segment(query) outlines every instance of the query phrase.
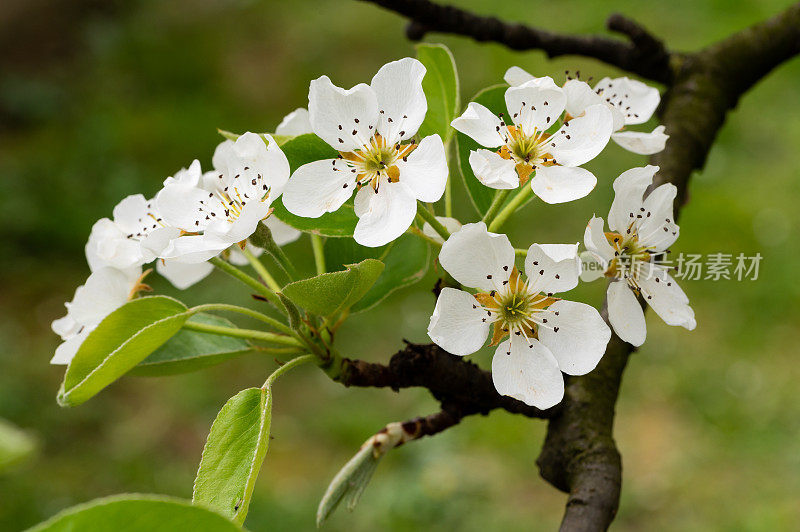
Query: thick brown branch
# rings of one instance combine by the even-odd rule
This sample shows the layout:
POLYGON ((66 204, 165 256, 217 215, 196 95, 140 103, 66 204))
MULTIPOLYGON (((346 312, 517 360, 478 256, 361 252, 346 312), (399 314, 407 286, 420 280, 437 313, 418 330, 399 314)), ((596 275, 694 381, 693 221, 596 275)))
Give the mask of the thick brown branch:
POLYGON ((609 29, 626 35, 632 42, 627 42, 600 36, 585 36, 561 34, 517 23, 504 22, 495 17, 481 16, 454 6, 437 4, 428 0, 361 0, 374 3, 404 16, 410 20, 407 30, 408 37, 413 40, 421 40, 427 32, 449 33, 470 37, 480 42, 496 42, 515 50, 541 50, 551 57, 567 55, 577 55, 594 58, 627 71, 658 82, 669 83, 671 71, 669 67, 670 55, 659 40, 650 35, 642 26, 618 14, 612 15, 606 23, 609 29))
POLYGON ((536 418, 550 418, 559 410, 555 407, 544 411, 527 405, 513 398, 499 395, 494 386, 490 373, 463 358, 450 354, 433 344, 407 344, 406 348, 398 352, 392 357, 388 366, 359 360, 341 359, 335 379, 348 386, 375 387, 387 387, 397 390, 410 387, 425 387, 442 404, 443 409, 462 417, 475 414, 485 414, 498 408, 514 413, 536 418))

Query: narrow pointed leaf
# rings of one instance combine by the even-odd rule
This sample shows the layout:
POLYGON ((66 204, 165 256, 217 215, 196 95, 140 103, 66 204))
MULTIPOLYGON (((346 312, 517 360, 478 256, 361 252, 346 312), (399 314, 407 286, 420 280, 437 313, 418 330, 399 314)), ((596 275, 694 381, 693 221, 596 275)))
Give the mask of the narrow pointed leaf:
POLYGON ((433 134, 439 134, 446 145, 454 130, 450 126, 451 121, 456 117, 459 111, 459 82, 455 63, 452 53, 444 44, 420 44, 416 47, 418 60, 426 67, 426 74, 422 82, 423 89, 427 100, 428 108, 425 118, 419 130, 419 136, 423 137, 433 134))
POLYGON ((204 449, 194 485, 193 502, 210 508, 240 524, 245 520, 256 479, 268 448, 271 417, 271 389, 251 388, 240 392, 229 400, 220 411, 212 426, 204 449))
POLYGON ((317 528, 321 526, 338 506, 341 502, 345 502, 349 511, 353 510, 370 480, 382 456, 375 456, 372 445, 364 445, 345 465, 334 477, 322 498, 318 507, 316 519, 317 528))
POLYGON ((57 398, 60 406, 74 406, 84 402, 129 371, 178 332, 188 317, 186 306, 174 299, 164 296, 150 296, 131 301, 111 313, 86 338, 68 367, 57 398))

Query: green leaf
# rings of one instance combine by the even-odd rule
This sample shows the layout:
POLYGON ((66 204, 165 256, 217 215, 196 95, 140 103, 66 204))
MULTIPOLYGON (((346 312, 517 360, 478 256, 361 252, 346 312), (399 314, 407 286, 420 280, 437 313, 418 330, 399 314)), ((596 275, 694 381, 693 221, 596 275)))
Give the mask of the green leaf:
POLYGON ((0 472, 1 472, 22 461, 34 453, 38 445, 36 439, 31 435, 8 422, 0 418, 0 472))
MULTIPOLYGON (((290 213, 284 206, 281 197, 272 204, 274 210, 273 214, 282 221, 299 230, 306 232, 325 236, 342 237, 352 236, 358 219, 355 215, 351 201, 346 203, 335 212, 324 214, 318 218, 305 218, 290 213)), ((289 161, 292 172, 304 164, 319 160, 337 158, 338 152, 314 134, 306 134, 294 137, 282 145, 282 150, 289 161)))
MULTIPOLYGON (((129 375, 146 376, 160 376, 191 372, 211 366, 236 356, 249 352, 251 348, 250 343, 244 339, 194 331, 184 329, 180 331, 130 371, 129 375)), ((235 326, 230 320, 217 316, 202 313, 191 316, 187 322, 233 327, 235 326)))
POLYGON ((322 525, 341 502, 345 500, 348 510, 352 511, 355 507, 369 482, 379 462, 384 455, 376 455, 372 444, 365 444, 356 454, 337 474, 331 482, 319 504, 316 519, 316 523, 318 528, 322 525))
MULTIPOLYGON (((496 190, 485 186, 476 178, 469 163, 470 151, 484 148, 466 134, 456 132, 456 140, 459 168, 464 180, 468 193, 473 204, 480 215, 484 215, 490 206, 496 190)), ((496 114, 507 113, 504 95, 509 86, 505 85, 495 85, 479 92, 472 100, 483 105, 496 114)))
POLYGON ((419 137, 423 137, 433 134, 438 134, 446 144, 453 132, 450 123, 459 113, 459 82, 455 63, 452 53, 444 44, 420 44, 416 47, 418 60, 426 67, 427 71, 422 83, 428 106, 427 114, 419 130, 419 137))
POLYGON ((210 508, 240 524, 244 522, 256 479, 268 447, 271 417, 271 389, 251 388, 240 392, 226 402, 212 425, 202 456, 193 491, 193 502, 210 508))
POLYGON ((178 332, 188 317, 186 306, 174 299, 164 296, 152 296, 132 300, 110 314, 86 338, 68 367, 57 398, 60 406, 73 406, 83 403, 130 370, 178 332))
POLYGON ((318 276, 288 284, 281 292, 300 307, 310 312, 323 316, 329 316, 349 308, 363 297, 375 283, 384 268, 384 264, 380 260, 366 259, 357 264, 349 265, 347 270, 323 274, 318 276))
POLYGON ((47 521, 32 528, 28 532, 104 532, 113 530, 115 532, 172 532, 182 530, 197 532, 241 532, 242 529, 224 517, 208 509, 195 506, 184 500, 165 496, 136 494, 125 494, 98 499, 66 509, 47 521))
POLYGON ((418 282, 426 273, 430 258, 429 245, 423 240, 413 235, 404 235, 393 242, 380 248, 372 248, 361 246, 351 239, 331 239, 326 241, 324 249, 327 265, 336 266, 354 263, 367 258, 379 259, 386 265, 384 270, 376 282, 363 298, 352 306, 351 312, 360 312, 374 307, 394 291, 418 282))

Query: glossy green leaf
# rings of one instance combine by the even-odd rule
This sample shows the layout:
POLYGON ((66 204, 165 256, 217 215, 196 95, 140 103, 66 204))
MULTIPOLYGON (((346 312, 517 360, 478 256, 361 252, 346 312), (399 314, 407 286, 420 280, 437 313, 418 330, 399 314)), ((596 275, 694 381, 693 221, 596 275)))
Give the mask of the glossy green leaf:
POLYGON ((351 312, 359 312, 374 307, 394 291, 418 282, 425 274, 429 265, 430 255, 429 245, 423 240, 413 235, 404 235, 387 245, 379 248, 372 248, 361 246, 351 239, 329 239, 325 244, 326 263, 331 267, 339 267, 369 258, 380 259, 385 265, 385 269, 365 296, 351 307, 351 312))
POLYGON ((367 259, 356 264, 350 265, 346 270, 325 274, 288 284, 281 292, 297 305, 312 313, 324 316, 329 316, 349 308, 361 299, 375 283, 385 266, 381 261, 373 259, 367 259))
MULTIPOLYGON (((459 169, 463 177, 467 191, 473 204, 481 216, 485 214, 491 204, 496 190, 485 186, 475 176, 469 162, 470 151, 484 148, 471 138, 463 133, 456 132, 456 140, 459 169)), ((504 96, 508 85, 496 85, 480 91, 472 100, 483 105, 496 114, 507 113, 504 96)))
POLYGON ((271 417, 271 390, 261 388, 250 388, 240 392, 226 402, 211 427, 194 484, 193 502, 211 508, 240 524, 244 522, 256 479, 268 447, 271 417))
POLYGON ((28 532, 172 532, 184 530, 194 532, 241 532, 241 528, 226 518, 208 509, 193 505, 181 499, 158 495, 124 494, 99 499, 64 510, 49 520, 32 528, 28 532))
MULTIPOLYGON (((129 372, 130 375, 145 376, 160 376, 191 372, 208 367, 250 351, 251 345, 247 340, 220 335, 200 332, 185 329, 180 331, 152 353, 129 372)), ((188 321, 202 324, 235 327, 231 321, 221 317, 208 314, 197 314, 190 317, 188 321)))
POLYGON ((57 400, 61 406, 73 406, 83 403, 133 368, 178 332, 188 317, 185 305, 174 299, 164 296, 152 296, 132 300, 110 314, 86 338, 68 367, 57 400))
POLYGON ((34 453, 37 447, 37 440, 29 433, 18 428, 5 420, 0 419, 0 473, 24 460, 34 453))
POLYGON ((426 96, 428 108, 425 118, 419 130, 419 137, 423 137, 433 134, 438 134, 446 144, 454 131, 449 124, 456 117, 459 111, 459 82, 455 63, 452 53, 444 44, 421 44, 416 47, 418 60, 425 66, 427 71, 422 83, 423 89, 426 96))
MULTIPOLYGON (((320 235, 338 237, 352 236, 357 222, 358 221, 353 209, 352 201, 346 203, 335 212, 324 214, 318 218, 308 218, 297 216, 287 211, 280 198, 272 204, 274 211, 274 215, 282 221, 299 230, 320 235)), ((314 134, 306 134, 293 137, 280 147, 289 161, 292 172, 304 164, 323 159, 334 159, 339 153, 314 134)))

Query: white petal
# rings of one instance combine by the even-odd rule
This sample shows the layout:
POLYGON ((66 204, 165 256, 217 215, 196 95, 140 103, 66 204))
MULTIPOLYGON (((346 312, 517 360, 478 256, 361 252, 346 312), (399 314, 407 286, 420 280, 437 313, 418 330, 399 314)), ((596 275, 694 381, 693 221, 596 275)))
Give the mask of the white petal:
MULTIPOLYGON (((447 230, 451 234, 461 229, 462 225, 456 218, 436 216, 436 218, 447 230)), ((430 238, 443 244, 444 240, 427 221, 425 222, 422 229, 423 233, 430 238)))
POLYGON ((608 316, 615 333, 623 340, 637 347, 643 344, 646 338, 646 325, 643 311, 638 300, 626 282, 622 281, 614 281, 609 284, 607 292, 608 316))
POLYGON ((566 97, 563 91, 553 83, 552 85, 546 84, 533 80, 516 87, 510 87, 505 93, 505 99, 509 116, 516 125, 522 128, 526 135, 531 135, 536 131, 541 132, 547 130, 558 120, 566 105, 566 97))
POLYGON ((673 219, 673 204, 678 190, 672 183, 666 183, 656 188, 644 199, 643 206, 642 219, 637 219, 638 233, 640 241, 647 246, 652 246, 655 251, 663 251, 673 244, 679 236, 679 228, 673 219))
POLYGON ((514 266, 515 258, 515 252, 507 236, 503 234, 490 233, 483 222, 465 224, 460 230, 452 234, 443 245, 439 257, 439 261, 442 267, 459 282, 465 286, 489 291, 502 286, 502 282, 508 279, 514 266))
POLYGON ((156 269, 158 273, 164 277, 177 288, 183 290, 195 284, 205 278, 214 268, 212 264, 208 262, 189 264, 177 262, 173 260, 158 260, 156 263, 156 269))
POLYGON ((638 213, 642 206, 644 193, 653 180, 653 177, 658 170, 658 166, 647 165, 649 166, 633 168, 624 172, 614 181, 613 185, 615 196, 609 212, 608 223, 611 230, 619 233, 624 234, 635 217, 634 213, 638 213))
POLYGON ((165 250, 159 255, 164 259, 175 259, 176 261, 188 264, 204 262, 217 255, 229 245, 217 242, 212 242, 203 235, 186 235, 173 240, 165 250))
POLYGON ((574 118, 560 128, 550 139, 549 151, 555 158, 558 164, 566 166, 579 166, 595 158, 606 147, 613 129, 613 119, 611 111, 604 105, 592 105, 587 108, 581 117, 574 118))
POLYGON ((276 135, 291 136, 295 136, 314 132, 312 130, 308 109, 303 108, 299 108, 285 116, 275 130, 276 135))
POLYGON ((191 164, 188 169, 185 168, 180 170, 173 176, 165 178, 164 186, 171 185, 199 186, 202 175, 201 167, 199 161, 195 159, 191 164))
POLYGON ((385 176, 380 179, 377 194, 370 185, 361 188, 356 195, 354 206, 356 214, 359 218, 353 236, 356 242, 366 247, 377 247, 387 244, 402 235, 410 226, 416 216, 417 208, 417 202, 409 189, 402 182, 390 183, 385 176))
POLYGON ((590 171, 579 167, 553 166, 540 166, 531 180, 531 186, 534 194, 547 203, 552 204, 562 203, 579 199, 585 197, 596 187, 597 179, 590 171))
POLYGON ((416 133, 424 119, 427 109, 427 102, 422 86, 422 80, 427 70, 420 61, 412 58, 404 58, 386 64, 376 73, 371 82, 371 86, 377 98, 379 113, 377 129, 379 133, 391 144, 410 138, 416 133))
POLYGON ((662 267, 647 263, 641 265, 638 280, 644 299, 653 309, 668 325, 681 326, 692 331, 696 326, 695 315, 688 303, 688 298, 675 281, 662 267))
POLYGON ((75 335, 81 330, 82 326, 73 319, 73 317, 68 314, 63 317, 55 320, 51 324, 51 329, 63 339, 66 339, 75 335))
POLYGON ((140 242, 142 261, 146 263, 150 262, 160 255, 168 247, 172 241, 180 236, 181 230, 174 227, 158 227, 147 234, 140 242))
POLYGON ((614 249, 608 241, 604 232, 604 223, 602 218, 597 217, 593 217, 587 225, 584 235, 584 244, 587 249, 598 257, 605 266, 614 258, 614 249))
POLYGON ((563 372, 572 375, 583 375, 594 369, 604 354, 611 335, 611 330, 594 307, 582 303, 564 300, 558 300, 547 309, 554 312, 548 314, 546 326, 540 326, 538 332, 540 341, 547 346, 558 361, 559 367, 563 372))
POLYGON ((645 155, 654 154, 663 151, 669 135, 664 133, 666 127, 662 126, 658 126, 650 133, 629 131, 613 133, 611 137, 613 141, 625 149, 634 153, 645 155))
POLYGON ((59 345, 56 350, 54 355, 50 361, 51 364, 58 365, 66 365, 70 363, 85 339, 94 328, 87 328, 89 327, 83 329, 80 333, 70 338, 59 345))
POLYGON ((231 223, 227 220, 215 220, 210 223, 204 232, 204 236, 208 243, 208 248, 223 250, 231 245, 245 240, 253 234, 262 220, 268 216, 270 209, 268 204, 257 201, 249 201, 242 209, 235 221, 231 223))
POLYGON ((272 215, 262 222, 270 229, 273 239, 278 246, 283 246, 298 240, 303 233, 272 215))
POLYGON ((604 78, 595 86, 595 90, 602 89, 601 97, 623 113, 626 124, 640 124, 648 121, 660 103, 660 95, 657 89, 648 86, 640 81, 624 77, 614 79, 604 78))
POLYGON ((616 107, 608 105, 587 83, 576 79, 568 80, 564 85, 563 89, 567 97, 566 111, 573 117, 577 117, 583 114, 586 109, 592 105, 602 104, 607 106, 611 112, 613 121, 613 130, 615 131, 623 127, 625 123, 623 114, 618 111, 616 107))
POLYGON ((127 238, 127 234, 115 223, 106 217, 97 221, 93 226, 85 248, 85 253, 90 269, 94 271, 108 266, 122 269, 138 265, 143 263, 140 242, 127 238))
POLYGON ((351 151, 366 144, 373 134, 378 121, 378 104, 374 90, 366 84, 359 84, 348 90, 333 85, 326 75, 311 82, 309 92, 309 115, 313 132, 338 151, 351 151))
POLYGON ((84 285, 76 291, 75 296, 69 307, 69 313, 76 322, 88 326, 95 326, 106 316, 124 304, 128 299, 135 282, 127 272, 113 268, 101 268, 90 275, 84 285))
POLYGON ((428 334, 432 341, 451 354, 462 356, 472 354, 483 346, 489 333, 491 324, 487 315, 473 295, 460 290, 446 287, 441 291, 428 327, 428 334))
POLYGON ((349 168, 338 159, 315 161, 302 166, 293 173, 283 193, 283 204, 292 213, 299 216, 316 218, 327 212, 335 212, 350 197, 355 188, 356 174, 350 172, 349 168))
POLYGON ((248 131, 237 138, 236 142, 228 141, 219 145, 213 157, 213 163, 216 170, 225 174, 225 178, 231 186, 236 186, 238 191, 243 196, 246 192, 250 198, 261 198, 264 192, 260 185, 265 184, 269 187, 269 197, 260 201, 271 202, 281 194, 289 177, 290 167, 287 159, 272 137, 268 135, 262 136, 248 131))
MULTIPOLYGON (((239 245, 232 245, 229 249, 228 261, 232 264, 239 266, 245 266, 249 264, 249 260, 242 252, 239 245)), ((246 245, 247 249, 253 256, 258 257, 264 252, 265 249, 255 246, 249 242, 246 245)))
POLYGON ((470 102, 461 116, 456 118, 451 122, 451 126, 458 131, 470 137, 482 146, 493 148, 500 147, 506 143, 505 138, 501 133, 504 129, 498 116, 484 106, 475 102, 470 102))
POLYGON ((558 363, 549 349, 536 340, 531 338, 530 343, 519 337, 512 335, 512 338, 501 343, 494 354, 492 362, 492 377, 495 387, 500 394, 513 397, 529 405, 542 409, 546 409, 556 405, 563 399, 564 391, 563 377, 558 367, 558 363))
POLYGON ((209 193, 197 187, 184 184, 173 183, 165 186, 156 196, 155 203, 164 220, 168 225, 193 232, 203 230, 207 224, 200 212, 201 202, 208 198, 209 193))
POLYGON ((504 80, 511 86, 516 86, 521 85, 529 81, 536 79, 535 77, 526 71, 521 68, 516 66, 513 66, 508 69, 504 75, 504 80))
POLYGON ((557 293, 568 291, 577 286, 579 279, 581 265, 577 254, 578 244, 535 244, 531 245, 526 256, 525 265, 525 273, 529 280, 532 292, 557 293))
POLYGON ((486 186, 495 189, 513 189, 519 187, 519 176, 516 170, 514 161, 509 159, 505 159, 497 153, 493 151, 482 149, 470 151, 469 162, 474 174, 479 181, 486 186))
POLYGON ((584 282, 591 282, 605 277, 605 272, 607 268, 607 264, 595 253, 587 250, 580 253, 579 257, 581 261, 581 269, 580 280, 584 282))
POLYGON ((422 140, 414 151, 407 157, 407 161, 398 161, 397 165, 400 172, 400 181, 404 183, 417 199, 424 202, 437 202, 442 196, 446 186, 448 175, 448 168, 443 142, 437 133, 426 137, 422 140))

